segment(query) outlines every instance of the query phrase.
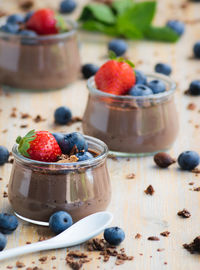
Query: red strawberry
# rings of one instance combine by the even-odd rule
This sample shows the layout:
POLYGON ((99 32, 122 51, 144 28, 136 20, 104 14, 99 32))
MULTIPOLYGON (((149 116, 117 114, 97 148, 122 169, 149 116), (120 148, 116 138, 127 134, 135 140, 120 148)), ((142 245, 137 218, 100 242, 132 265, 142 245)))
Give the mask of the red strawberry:
POLYGON ((118 95, 123 95, 127 94, 131 87, 135 84, 136 80, 135 73, 132 67, 127 62, 119 60, 115 59, 117 60, 110 60, 100 67, 95 76, 95 82, 98 89, 111 94, 118 95))
POLYGON ((18 151, 24 156, 34 160, 48 162, 55 162, 62 153, 62 152, 56 140, 52 134, 47 131, 40 131, 34 132, 36 131, 32 130, 26 134, 23 138, 19 136, 16 141, 19 145, 18 147, 18 151))
POLYGON ((57 24, 57 20, 56 20, 54 11, 50 9, 41 9, 37 11, 33 13, 33 14, 27 22, 26 25, 27 29, 29 29, 35 31, 37 34, 42 35, 56 34, 58 33, 57 24))

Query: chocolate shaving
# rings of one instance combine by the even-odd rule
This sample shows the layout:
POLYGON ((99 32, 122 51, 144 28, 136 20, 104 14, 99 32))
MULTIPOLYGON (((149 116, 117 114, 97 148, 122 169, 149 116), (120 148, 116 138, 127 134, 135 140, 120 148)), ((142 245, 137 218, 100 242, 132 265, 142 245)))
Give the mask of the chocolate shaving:
POLYGON ((191 215, 189 211, 185 209, 183 209, 183 210, 178 212, 177 215, 183 218, 189 218, 191 215))
POLYGON ((148 240, 153 241, 157 241, 161 240, 157 237, 155 236, 152 236, 148 237, 148 240))
POLYGON ((152 185, 149 185, 146 190, 143 191, 148 195, 152 195, 151 196, 153 195, 155 191, 152 185))
POLYGON ((200 236, 198 236, 189 244, 183 244, 183 247, 191 253, 191 254, 198 253, 200 254, 200 236))

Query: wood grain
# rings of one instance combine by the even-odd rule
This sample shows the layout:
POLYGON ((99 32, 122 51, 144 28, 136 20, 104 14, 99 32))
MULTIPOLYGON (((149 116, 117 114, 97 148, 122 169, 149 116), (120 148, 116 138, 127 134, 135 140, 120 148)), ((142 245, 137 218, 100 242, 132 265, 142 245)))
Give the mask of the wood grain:
MULTIPOLYGON (((122 245, 126 250, 128 255, 133 255, 135 260, 116 267, 113 259, 106 263, 95 259, 99 256, 95 252, 89 255, 93 260, 89 263, 84 265, 83 269, 93 270, 95 269, 160 270, 164 269, 175 270, 199 269, 200 257, 191 255, 181 247, 183 243, 189 243, 196 236, 200 234, 200 193, 190 191, 189 182, 194 182, 195 187, 200 185, 200 174, 196 176, 189 172, 182 172, 174 165, 166 170, 155 168, 152 157, 142 157, 144 158, 120 159, 118 161, 108 160, 108 164, 113 190, 112 201, 108 209, 114 214, 113 224, 122 227, 126 233, 126 239, 122 245), (181 219, 176 213, 184 208, 188 209, 191 213, 191 219, 181 219), (150 183, 156 191, 153 196, 144 195, 144 191, 150 183), (147 241, 148 236, 158 236, 161 241, 147 241), (160 233, 167 230, 171 232, 168 238, 161 237, 160 233), (136 177, 132 180, 126 179, 126 174, 135 173, 136 177), (142 235, 141 239, 133 238, 138 232, 142 235), (157 248, 165 248, 163 252, 157 252, 157 248)), ((182 93, 187 89, 191 80, 199 79, 200 73, 199 61, 192 59, 192 48, 195 41, 200 39, 199 30, 200 24, 186 24, 186 33, 177 44, 158 43, 142 41, 129 41, 129 48, 128 55, 136 64, 137 68, 151 72, 156 62, 167 62, 173 66, 173 77, 177 84, 176 102, 180 121, 180 130, 179 137, 170 152, 176 158, 181 151, 192 149, 200 152, 200 142, 199 138, 200 128, 195 128, 194 125, 200 125, 200 98, 186 96, 182 93), (185 109, 190 102, 197 104, 197 110, 191 111, 185 109)), ((65 105, 71 108, 74 116, 83 116, 88 94, 85 80, 79 80, 65 89, 56 91, 36 93, 20 92, 2 92, 0 98, 0 143, 7 146, 10 150, 17 136, 33 128, 54 131, 75 131, 81 124, 75 124, 69 127, 58 127, 53 124, 53 112, 59 105, 65 105), (20 120, 20 112, 28 113, 34 117, 39 113, 47 120, 36 124, 31 118, 20 120), (17 118, 9 118, 13 107, 17 108, 17 118), (20 124, 28 124, 27 128, 21 129, 20 124)), ((186 3, 185 0, 159 0, 158 5, 158 11, 155 23, 162 24, 171 18, 190 20, 199 19, 200 9, 200 4, 188 2, 188 8, 183 8, 182 4, 186 3)), ((90 62, 101 65, 105 60, 108 37, 80 33, 82 63, 90 62)), ((66 249, 41 253, 19 258, 27 267, 39 266, 43 269, 51 269, 55 266, 57 270, 68 269, 65 261, 66 249), (43 264, 37 260, 42 256, 48 256, 47 261, 43 264), (53 255, 58 259, 50 260, 53 255)), ((21 222, 16 232, 8 236, 8 243, 7 248, 23 245, 28 241, 35 242, 43 235, 51 236, 48 229, 21 222)), ((7 186, 12 164, 7 164, 0 168, 0 175, 3 179, 0 183, 0 211, 11 211, 7 197, 3 199, 3 192, 7 190, 7 186)), ((17 1, 11 0, 1 1, 0 6, 9 12, 18 11, 17 1)), ((50 6, 56 8, 59 1, 51 0, 37 1, 35 6, 50 6)), ((1 262, 0 269, 5 269, 9 265, 15 269, 16 258, 5 262, 1 262)), ((81 245, 72 249, 85 249, 81 245)), ((78 1, 82 6, 84 1, 78 1)), ((78 14, 78 9, 74 17, 78 14)))

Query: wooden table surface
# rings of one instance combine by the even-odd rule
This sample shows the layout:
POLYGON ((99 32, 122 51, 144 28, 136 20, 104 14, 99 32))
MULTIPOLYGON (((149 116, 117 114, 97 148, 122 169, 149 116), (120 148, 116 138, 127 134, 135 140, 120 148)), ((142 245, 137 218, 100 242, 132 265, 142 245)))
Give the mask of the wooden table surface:
MULTIPOLYGON (((185 172, 178 169, 176 164, 168 169, 158 169, 154 165, 152 156, 142 158, 133 158, 129 161, 121 158, 116 161, 108 159, 108 165, 112 186, 112 200, 108 210, 114 214, 113 224, 122 227, 126 234, 126 238, 121 247, 125 248, 128 255, 134 255, 134 260, 119 266, 115 266, 115 261, 112 257, 106 264, 101 260, 97 260, 99 253, 89 253, 89 257, 94 259, 89 263, 84 265, 82 269, 113 269, 160 270, 164 269, 177 270, 199 269, 200 259, 199 255, 192 255, 182 248, 182 244, 191 242, 193 238, 200 234, 200 193, 189 190, 200 185, 200 174, 197 176, 190 172, 185 172), (177 211, 187 208, 191 213, 191 218, 183 219, 177 216, 177 211), (154 188, 156 193, 152 196, 147 196, 144 192, 145 188, 151 184, 154 188), (161 241, 147 241, 148 236, 158 236, 161 241), (170 231, 170 236, 166 238, 159 235, 165 230, 170 231), (135 179, 129 180, 125 178, 128 173, 135 173, 135 179), (142 235, 142 239, 134 239, 137 233, 142 235), (157 252, 157 248, 164 248, 163 252, 157 252), (194 182, 194 186, 190 186, 189 182, 194 182)), ((200 73, 200 61, 192 59, 192 49, 194 42, 200 38, 200 3, 184 2, 187 0, 159 0, 158 5, 158 12, 156 18, 156 24, 164 24, 166 20, 173 18, 195 22, 186 24, 186 32, 179 42, 175 44, 159 43, 140 41, 129 41, 128 57, 136 63, 137 68, 147 71, 153 71, 155 63, 162 61, 171 64, 173 68, 172 76, 178 85, 176 97, 177 108, 179 113, 180 127, 179 137, 170 152, 175 157, 184 150, 195 150, 200 152, 199 128, 194 126, 200 124, 200 98, 183 95, 192 79, 199 79, 200 73), (187 109, 188 103, 194 103, 197 107, 192 111, 187 109)), ((82 124, 75 124, 69 127, 63 126, 54 126, 53 121, 53 113, 58 106, 65 105, 70 107, 74 116, 82 116, 85 108, 88 93, 85 80, 79 80, 65 89, 56 91, 36 93, 20 92, 1 92, 0 101, 0 144, 7 146, 10 151, 18 134, 24 135, 30 129, 68 132, 75 131, 82 124), (20 119, 21 112, 30 114, 34 117, 39 114, 47 120, 36 124, 32 119, 20 119), (10 118, 13 106, 17 108, 17 118, 10 118), (27 128, 19 128, 23 124, 28 124, 27 128)), ((46 269, 69 269, 65 261, 66 249, 58 250, 40 253, 1 262, 0 269, 7 269, 7 265, 16 269, 15 264, 18 259, 27 266, 23 268, 36 266, 46 269), (38 259, 43 256, 48 256, 46 262, 42 264, 38 259), (56 256, 57 260, 51 260, 52 255, 56 256)), ((101 36, 80 34, 82 63, 90 62, 100 64, 104 62, 109 38, 101 36)), ((40 236, 51 236, 49 229, 21 222, 16 232, 8 236, 8 243, 6 249, 22 245, 28 241, 37 242, 40 236)), ((8 164, 0 168, 0 176, 4 180, 0 180, 0 211, 11 211, 8 199, 3 197, 3 193, 7 190, 7 186, 12 165, 8 164)), ((9 13, 18 10, 17 0, 0 0, 0 7, 9 13)), ((58 1, 37 0, 35 7, 45 5, 57 7, 58 1)), ((79 249, 84 250, 84 245, 72 249, 79 249)), ((85 1, 79 1, 82 5, 85 1)), ((78 9, 74 16, 78 14, 78 9)))

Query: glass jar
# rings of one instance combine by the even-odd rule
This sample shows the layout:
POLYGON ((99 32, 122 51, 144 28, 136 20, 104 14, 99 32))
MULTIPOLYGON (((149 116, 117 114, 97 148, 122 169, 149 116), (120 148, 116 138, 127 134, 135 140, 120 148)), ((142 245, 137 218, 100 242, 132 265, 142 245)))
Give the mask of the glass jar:
POLYGON ((153 154, 159 151, 163 151, 169 149, 176 139, 178 132, 178 117, 174 101, 174 95, 176 87, 175 84, 169 77, 159 74, 146 74, 148 81, 156 79, 157 80, 162 80, 166 85, 167 91, 155 95, 134 97, 135 96, 119 96, 107 93, 96 89, 95 82, 93 77, 88 80, 89 97, 83 119, 83 130, 85 134, 96 137, 102 140, 107 144, 110 151, 119 156, 136 156, 153 154))
POLYGON ((13 88, 29 90, 48 90, 62 88, 77 79, 80 71, 80 59, 77 38, 77 26, 75 22, 66 20, 69 30, 70 31, 61 34, 32 37, 16 35, 7 33, 0 31, 0 85, 7 86, 13 88))
POLYGON ((27 221, 42 225, 46 225, 51 215, 56 211, 63 210, 71 214, 73 221, 79 220, 86 216, 99 211, 105 210, 110 202, 111 196, 111 189, 109 176, 107 168, 106 161, 108 150, 107 146, 101 141, 95 138, 85 136, 90 150, 99 155, 89 160, 72 163, 50 163, 31 160, 19 154, 16 144, 13 148, 14 162, 10 178, 8 190, 8 195, 11 205, 17 216, 27 221))

